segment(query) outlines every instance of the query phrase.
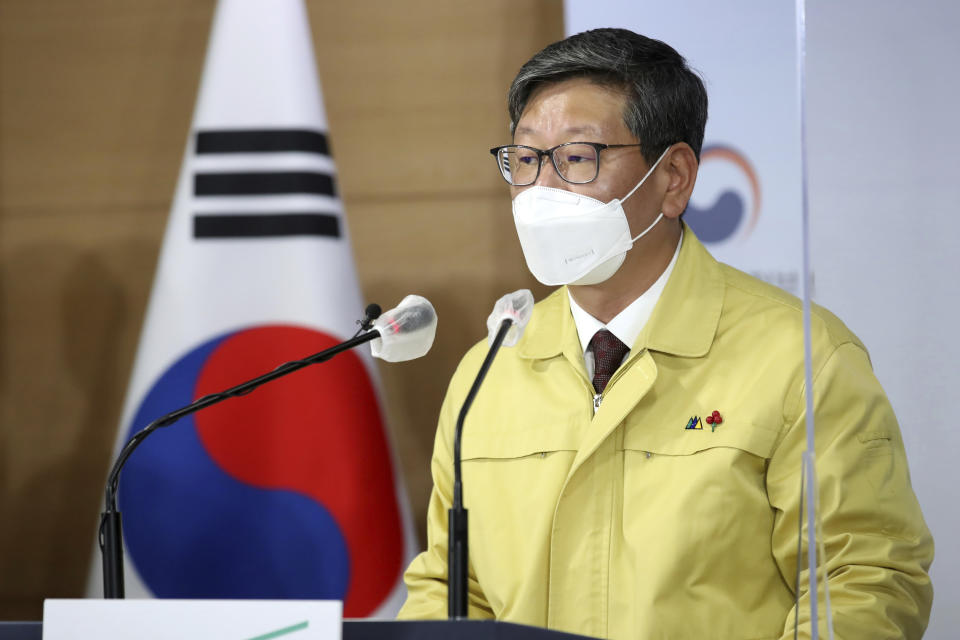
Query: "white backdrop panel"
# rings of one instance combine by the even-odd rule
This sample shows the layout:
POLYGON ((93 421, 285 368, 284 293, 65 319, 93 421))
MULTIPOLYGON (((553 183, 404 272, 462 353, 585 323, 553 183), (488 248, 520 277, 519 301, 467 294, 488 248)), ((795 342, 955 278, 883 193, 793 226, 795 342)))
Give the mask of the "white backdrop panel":
POLYGON ((796 73, 795 20, 793 3, 752 0, 688 0, 673 3, 627 2, 620 0, 566 0, 566 31, 571 34, 594 27, 622 26, 672 45, 702 76, 711 102, 698 181, 685 219, 718 259, 800 295, 801 261, 800 141, 796 73))

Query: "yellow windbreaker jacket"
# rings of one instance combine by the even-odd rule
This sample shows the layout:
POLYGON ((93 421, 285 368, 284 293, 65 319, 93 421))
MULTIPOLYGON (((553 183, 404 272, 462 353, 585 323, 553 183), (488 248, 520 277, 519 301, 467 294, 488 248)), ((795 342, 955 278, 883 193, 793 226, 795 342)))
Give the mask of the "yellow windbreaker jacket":
MULTIPOLYGON (((679 260, 652 315, 625 362, 610 380, 596 415, 592 409, 593 391, 564 288, 539 303, 519 345, 500 350, 466 420, 463 438, 464 503, 469 512, 470 616, 537 625, 592 636, 626 639, 705 638, 756 640, 793 637, 802 451, 805 447, 805 398, 802 312, 796 298, 714 260, 687 228, 679 260), (715 410, 723 417, 719 426, 705 423, 715 410)), ((910 483, 899 426, 861 343, 834 315, 815 307, 812 330, 816 451, 826 562, 837 639, 920 638, 929 616, 933 590, 927 573, 934 547, 910 483)), ((451 502, 453 433, 458 413, 488 347, 483 341, 468 352, 453 378, 441 413, 432 464, 434 487, 428 514, 428 545, 405 572, 409 596, 400 618, 446 618, 447 512, 451 502)), ((809 636, 806 570, 801 574, 800 637, 809 636)))

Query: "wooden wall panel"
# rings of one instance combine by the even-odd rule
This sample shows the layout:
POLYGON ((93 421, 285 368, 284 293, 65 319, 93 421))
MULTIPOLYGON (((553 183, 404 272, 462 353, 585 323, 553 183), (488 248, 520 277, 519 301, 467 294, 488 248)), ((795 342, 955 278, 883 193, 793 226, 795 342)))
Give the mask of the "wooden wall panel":
MULTIPOLYGON (((0 619, 37 619, 43 598, 83 594, 106 470, 195 100, 214 6, 213 0, 0 0, 0 619)), ((406 364, 381 366, 391 427, 420 532, 430 484, 428 465, 436 415, 449 377, 461 354, 485 333, 484 320, 494 300, 505 292, 526 286, 543 293, 526 273, 512 226, 508 195, 486 149, 508 139, 504 99, 507 85, 521 63, 540 47, 562 36, 562 6, 559 0, 465 2, 425 1, 311 2, 308 6, 348 222, 364 296, 390 307, 409 291, 424 294, 437 306, 440 322, 436 345, 427 358, 406 364)))

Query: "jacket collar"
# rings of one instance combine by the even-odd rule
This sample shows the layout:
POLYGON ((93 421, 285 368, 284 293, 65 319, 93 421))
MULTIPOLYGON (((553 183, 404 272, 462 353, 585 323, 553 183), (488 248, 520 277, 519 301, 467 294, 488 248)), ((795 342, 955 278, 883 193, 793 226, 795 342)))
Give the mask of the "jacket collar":
MULTIPOLYGON (((631 356, 647 349, 685 357, 701 357, 709 351, 718 326, 724 295, 724 280, 720 264, 711 256, 689 227, 684 224, 684 237, 677 263, 649 320, 632 347, 631 356)), ((569 305, 566 287, 560 287, 535 306, 535 312, 520 345, 520 357, 536 359, 546 359, 562 354, 568 355, 571 360, 582 360, 582 353, 569 305)))

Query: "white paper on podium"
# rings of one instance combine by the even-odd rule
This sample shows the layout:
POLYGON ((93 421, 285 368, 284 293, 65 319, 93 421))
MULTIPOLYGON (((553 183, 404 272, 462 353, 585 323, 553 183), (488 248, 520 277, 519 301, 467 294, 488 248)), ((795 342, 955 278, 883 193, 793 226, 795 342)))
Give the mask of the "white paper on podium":
POLYGON ((160 599, 103 600, 91 599, 48 599, 44 601, 43 640, 74 640, 78 638, 98 638, 104 640, 162 640, 192 638, 232 640, 340 640, 342 628, 342 601, 276 600, 182 600, 160 599))

